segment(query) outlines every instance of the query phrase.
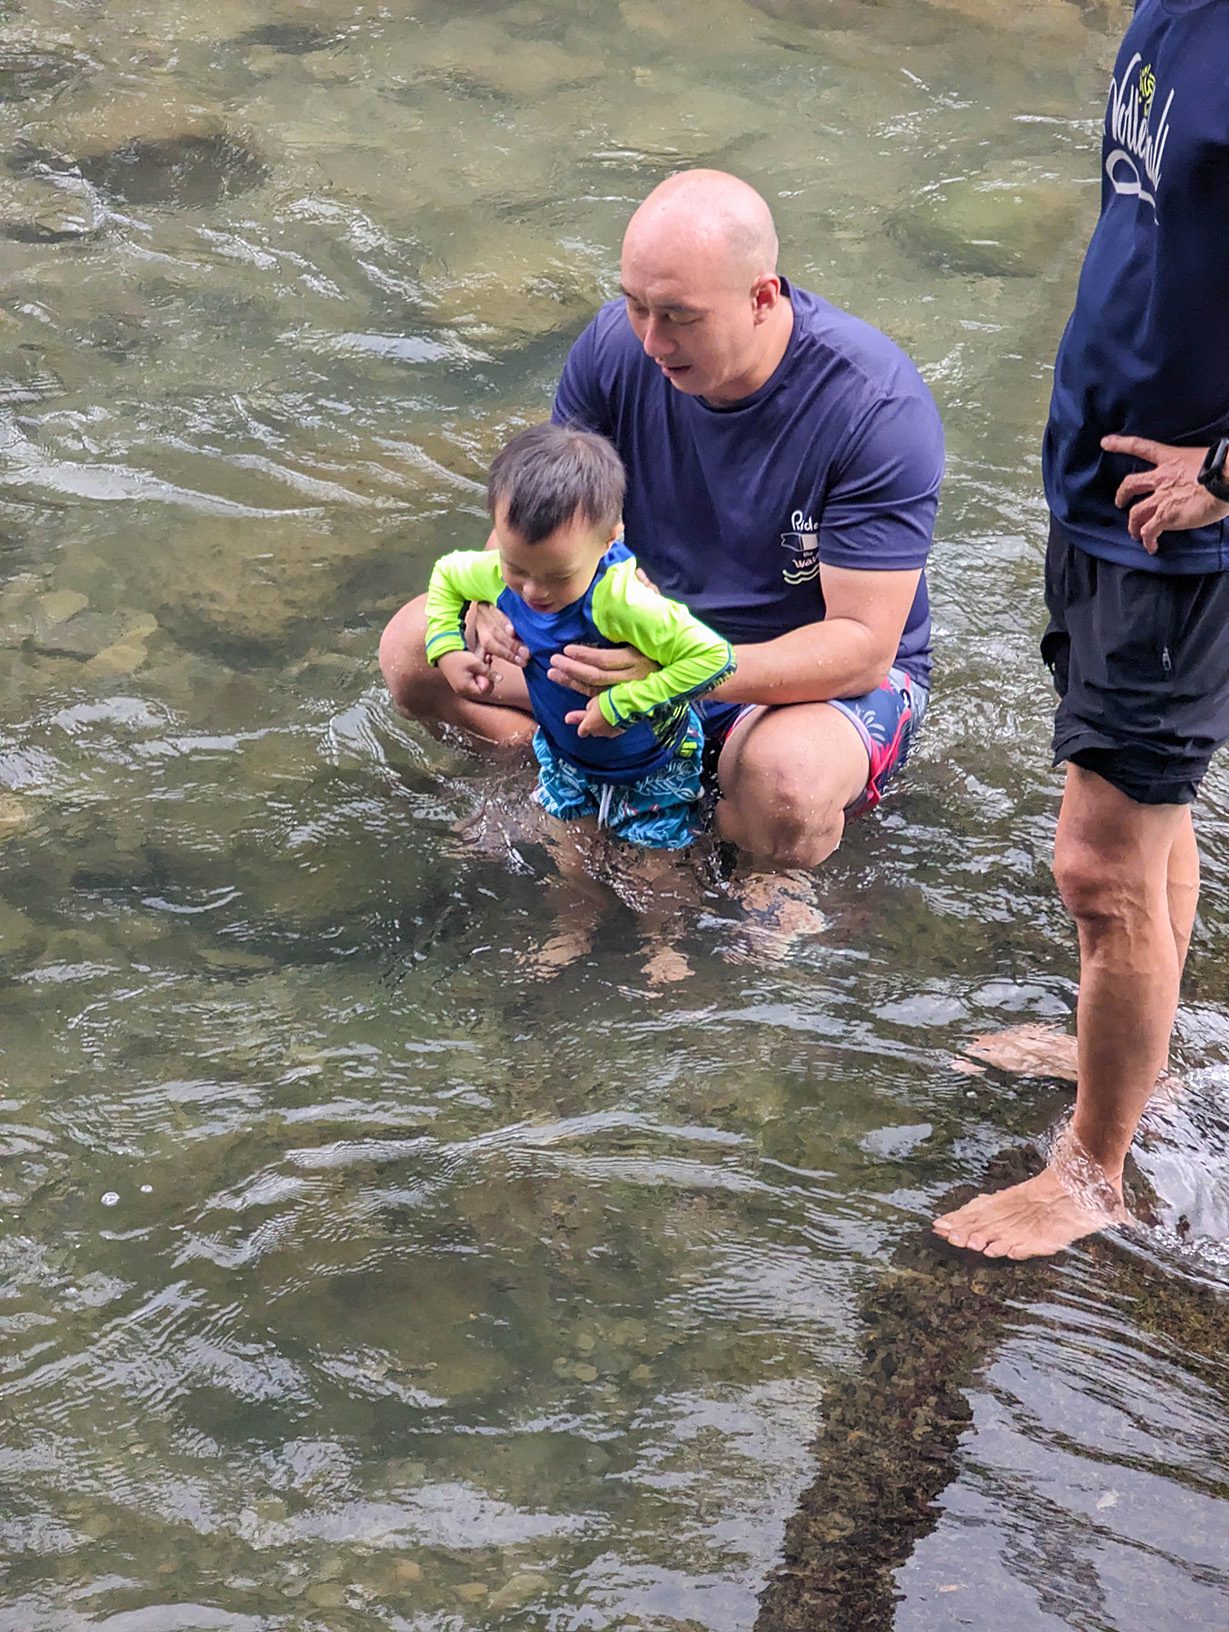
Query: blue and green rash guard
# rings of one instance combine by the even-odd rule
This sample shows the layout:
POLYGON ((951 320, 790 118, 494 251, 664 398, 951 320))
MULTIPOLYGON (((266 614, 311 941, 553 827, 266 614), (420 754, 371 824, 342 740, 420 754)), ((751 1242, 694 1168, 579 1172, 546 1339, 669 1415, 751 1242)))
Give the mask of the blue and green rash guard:
POLYGON ((1229 432, 1229 5, 1222 0, 1139 0, 1113 69, 1102 146, 1101 210, 1082 269, 1075 305, 1058 353, 1043 461, 1047 497, 1052 514, 1069 541, 1093 555, 1146 572, 1199 573, 1229 569, 1229 524, 1222 522, 1187 531, 1163 533, 1155 557, 1128 535, 1126 511, 1115 507, 1114 495, 1125 475, 1147 466, 1128 456, 1103 452, 1099 441, 1107 434, 1133 434, 1173 445, 1206 446, 1229 432))
POLYGON ((435 563, 427 595, 427 656, 433 664, 447 652, 465 649, 464 614, 469 601, 494 603, 507 617, 531 655, 524 671, 535 720, 554 753, 597 781, 624 785, 659 770, 671 761, 686 731, 690 703, 712 690, 735 669, 732 648, 681 604, 649 589, 636 575, 636 559, 619 539, 605 553, 583 598, 556 612, 537 612, 503 582, 497 550, 458 551, 435 563), (620 683, 600 693, 599 705, 607 723, 624 728, 617 737, 580 736, 564 716, 587 705, 586 697, 547 678, 550 658, 572 642, 595 647, 630 645, 662 666, 644 680, 620 683))
MULTIPOLYGON (((644 568, 664 593, 678 598, 735 644, 763 642, 824 619, 821 566, 874 571, 924 568, 930 548, 943 462, 942 427, 929 391, 905 353, 871 325, 782 279, 782 290, 792 307, 793 327, 785 353, 773 375, 750 398, 718 407, 674 387, 645 353, 630 325, 624 301, 607 303, 574 343, 563 371, 552 413, 555 422, 603 434, 615 443, 628 473, 623 517, 644 568)), ((894 662, 923 684, 929 680, 931 619, 923 571, 894 662)))

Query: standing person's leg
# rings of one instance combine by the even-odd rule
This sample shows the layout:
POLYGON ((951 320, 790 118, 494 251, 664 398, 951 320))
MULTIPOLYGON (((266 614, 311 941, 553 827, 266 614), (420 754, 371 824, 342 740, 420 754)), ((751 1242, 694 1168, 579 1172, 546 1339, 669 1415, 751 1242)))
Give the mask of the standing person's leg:
POLYGON ((1094 772, 1069 764, 1055 847, 1055 875, 1063 898, 1076 920, 1080 946, 1080 982, 1077 1015, 1078 1073, 1076 1108, 1069 1136, 1041 1175, 1001 1192, 980 1197, 936 1222, 935 1229, 952 1243, 996 1257, 1022 1258, 1052 1253, 1122 1217, 1121 1182, 1124 1159, 1152 1089, 1165 1066, 1197 894, 1197 864, 1189 806, 1139 804, 1094 772))
POLYGON ((494 658, 489 666, 493 684, 490 702, 476 703, 455 694, 437 668, 427 662, 425 648, 425 597, 419 597, 402 607, 390 620, 381 637, 379 656, 381 670, 397 712, 432 729, 447 724, 459 729, 482 743, 514 749, 528 745, 535 728, 522 671, 513 664, 494 658))
POLYGON ((1200 892, 1200 863, 1193 822, 1191 807, 1182 806, 1186 819, 1179 827, 1170 851, 1167 881, 1168 910, 1179 962, 1179 973, 1184 967, 1189 948, 1200 892))
POLYGON ((1041 646, 1060 698, 1055 721, 1055 759, 1069 762, 1055 853, 1055 871, 1064 899, 1077 918, 1082 959, 1077 1021, 1077 1105, 1068 1146, 1039 1178, 996 1195, 981 1197, 937 1222, 937 1231, 955 1243, 998 1256, 1026 1257, 1051 1252, 1121 1216, 1121 1167, 1144 1106, 1164 1065, 1198 898, 1199 865, 1190 808, 1215 749, 1229 739, 1229 672, 1223 634, 1229 619, 1229 573, 1168 576, 1099 560, 1076 546, 1054 525, 1047 548, 1045 592, 1050 621, 1041 646))

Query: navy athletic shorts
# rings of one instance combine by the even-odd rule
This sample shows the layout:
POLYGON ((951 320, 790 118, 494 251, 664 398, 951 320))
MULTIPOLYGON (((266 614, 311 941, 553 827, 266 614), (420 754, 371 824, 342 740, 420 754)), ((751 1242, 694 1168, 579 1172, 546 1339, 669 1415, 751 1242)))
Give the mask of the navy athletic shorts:
POLYGON ((1050 619, 1040 647, 1059 696, 1054 729, 1054 764, 1070 761, 1101 776, 1139 804, 1192 804, 1214 751, 1229 739, 1229 571, 1204 574, 1171 574, 1128 568, 1080 550, 1052 521, 1046 559, 1045 592, 1050 619))

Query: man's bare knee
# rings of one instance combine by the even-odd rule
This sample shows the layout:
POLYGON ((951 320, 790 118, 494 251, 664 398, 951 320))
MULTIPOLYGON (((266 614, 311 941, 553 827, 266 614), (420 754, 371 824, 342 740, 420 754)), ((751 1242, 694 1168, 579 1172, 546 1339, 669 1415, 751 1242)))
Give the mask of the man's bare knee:
POLYGON ((1056 847, 1053 870, 1060 896, 1084 934, 1099 939, 1116 934, 1129 934, 1143 926, 1154 914, 1167 912, 1167 900, 1160 896, 1142 870, 1138 873, 1122 861, 1102 856, 1093 846, 1076 843, 1056 847))
POLYGON ((812 792, 802 790, 790 775, 773 776, 769 787, 764 779, 758 779, 758 798, 738 794, 718 804, 717 822, 719 834, 757 858, 780 867, 809 869, 821 865, 838 847, 844 832, 844 812, 831 801, 817 800, 812 792))
POLYGON ((821 822, 813 820, 795 825, 785 824, 769 834, 770 846, 765 858, 777 867, 809 869, 821 866, 839 846, 844 833, 844 822, 841 813, 837 812, 834 818, 821 822))

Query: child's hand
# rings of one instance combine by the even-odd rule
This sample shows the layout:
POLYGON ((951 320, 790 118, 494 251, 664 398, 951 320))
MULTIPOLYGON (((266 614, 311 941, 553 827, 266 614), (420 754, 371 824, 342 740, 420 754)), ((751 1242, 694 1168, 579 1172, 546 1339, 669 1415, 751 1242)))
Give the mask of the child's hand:
POLYGON ((594 696, 585 709, 572 711, 565 716, 566 722, 577 726, 578 736, 615 737, 622 733, 623 728, 612 726, 605 718, 600 709, 598 697, 594 696))
POLYGON ((444 654, 438 661, 437 666, 454 693, 461 697, 476 701, 490 700, 494 682, 485 659, 474 652, 457 650, 444 654))

